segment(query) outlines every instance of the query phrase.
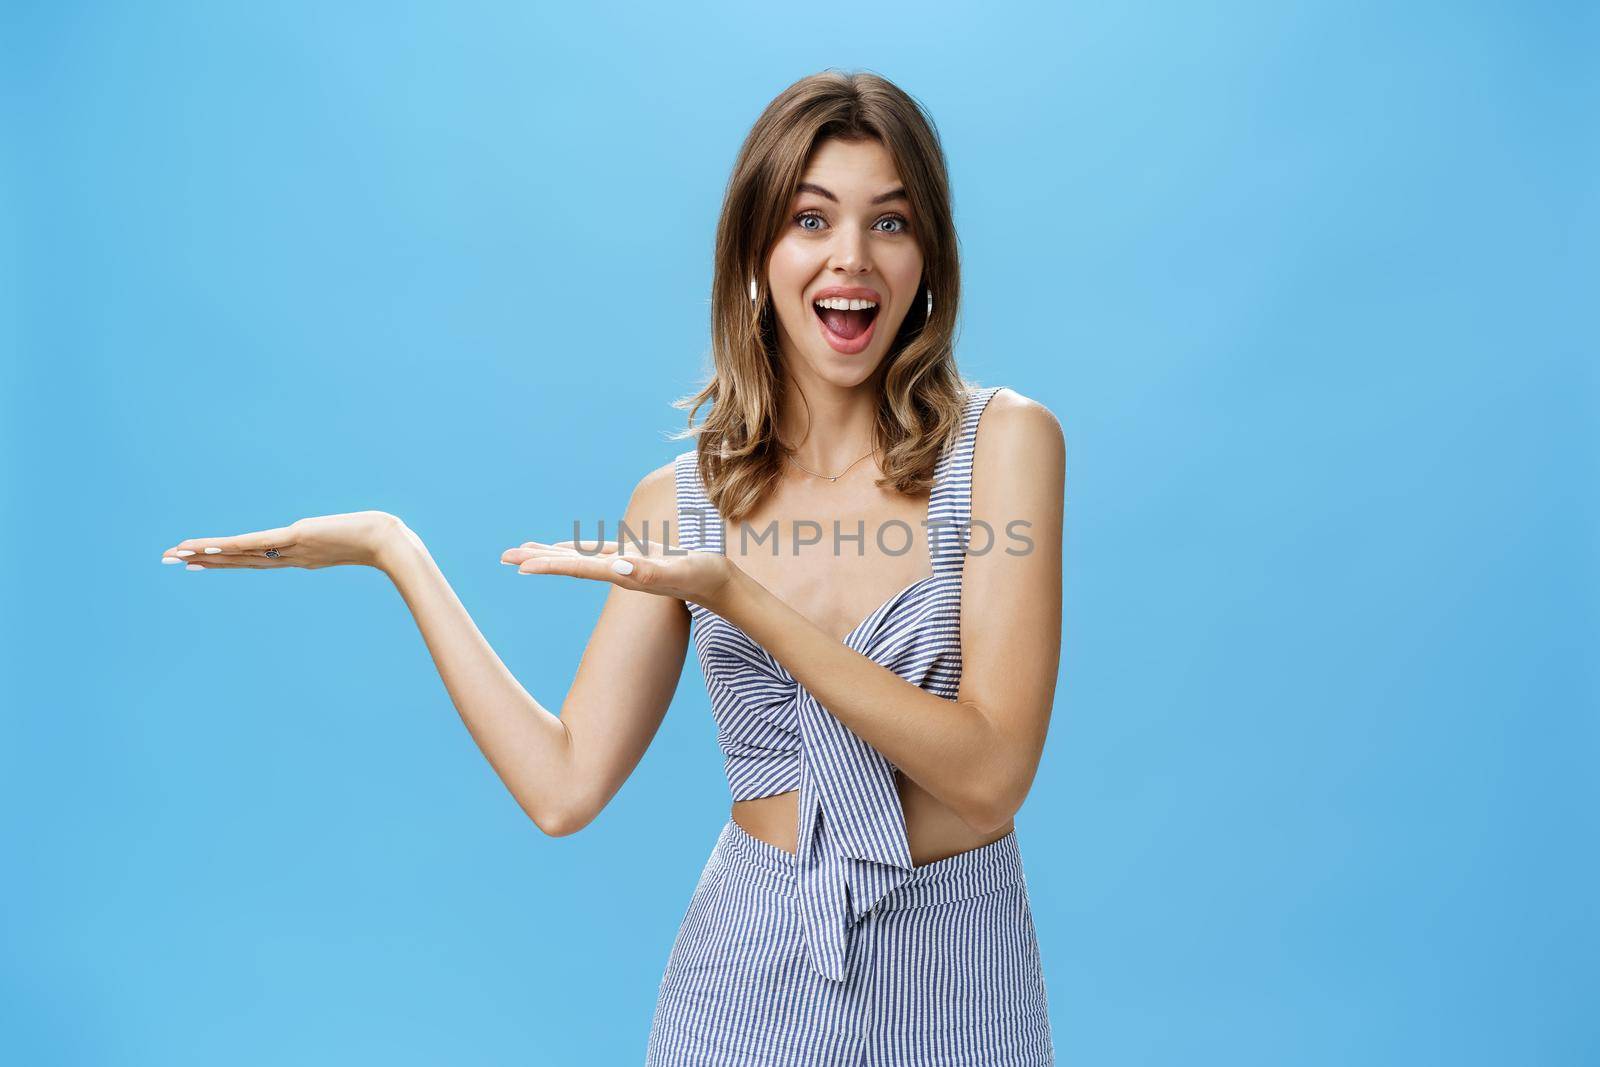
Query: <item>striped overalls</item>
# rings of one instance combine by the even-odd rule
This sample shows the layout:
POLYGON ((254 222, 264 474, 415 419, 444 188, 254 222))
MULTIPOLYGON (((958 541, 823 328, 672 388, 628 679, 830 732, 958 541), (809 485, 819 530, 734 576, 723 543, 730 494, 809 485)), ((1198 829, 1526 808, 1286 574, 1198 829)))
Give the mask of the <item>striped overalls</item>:
MULTIPOLYGON (((797 855, 759 840, 730 820, 724 825, 687 909, 660 984, 646 1062, 654 1067, 686 1065, 1036 1065, 1053 1063, 1045 987, 1016 832, 978 848, 914 868, 891 763, 837 720, 766 651, 717 614, 690 602, 696 648, 708 687, 733 801, 799 791, 797 855)), ((959 624, 964 535, 970 518, 972 459, 978 421, 996 386, 969 393, 959 441, 940 457, 927 511, 933 573, 902 589, 868 615, 844 639, 848 646, 930 692, 955 700, 961 675, 959 624)), ((691 450, 675 460, 679 543, 685 549, 724 552, 722 522, 705 495, 691 450)))

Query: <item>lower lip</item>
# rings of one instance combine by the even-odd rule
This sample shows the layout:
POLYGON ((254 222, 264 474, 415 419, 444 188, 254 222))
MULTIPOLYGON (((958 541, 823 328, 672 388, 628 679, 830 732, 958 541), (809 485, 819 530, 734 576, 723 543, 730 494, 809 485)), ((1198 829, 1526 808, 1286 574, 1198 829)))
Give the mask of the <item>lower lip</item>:
POLYGON ((879 313, 874 316, 865 331, 853 339, 847 339, 839 336, 829 329, 822 317, 813 310, 813 316, 824 339, 834 350, 842 354, 850 355, 859 354, 868 347, 874 334, 876 323, 882 312, 881 307, 879 313))

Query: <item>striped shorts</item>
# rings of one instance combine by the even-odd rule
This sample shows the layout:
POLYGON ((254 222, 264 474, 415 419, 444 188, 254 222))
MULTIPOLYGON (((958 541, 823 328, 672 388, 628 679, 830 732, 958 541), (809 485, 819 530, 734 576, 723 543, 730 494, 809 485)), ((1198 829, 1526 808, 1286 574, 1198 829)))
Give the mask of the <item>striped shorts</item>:
POLYGON ((919 867, 854 928, 845 982, 828 981, 812 969, 802 937, 795 884, 795 856, 749 834, 730 819, 723 828, 689 903, 662 978, 648 1044, 646 1067, 832 1067, 926 1067, 1051 1065, 1054 1060, 1042 967, 1016 835, 919 867))

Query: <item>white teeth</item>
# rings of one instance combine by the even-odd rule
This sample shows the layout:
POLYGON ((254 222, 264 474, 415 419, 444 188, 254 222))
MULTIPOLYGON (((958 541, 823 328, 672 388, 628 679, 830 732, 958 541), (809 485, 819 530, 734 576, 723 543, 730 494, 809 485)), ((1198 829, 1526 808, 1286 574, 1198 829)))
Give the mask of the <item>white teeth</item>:
POLYGON ((877 307, 876 301, 864 300, 840 298, 830 298, 814 302, 816 306, 829 309, 858 311, 877 307))

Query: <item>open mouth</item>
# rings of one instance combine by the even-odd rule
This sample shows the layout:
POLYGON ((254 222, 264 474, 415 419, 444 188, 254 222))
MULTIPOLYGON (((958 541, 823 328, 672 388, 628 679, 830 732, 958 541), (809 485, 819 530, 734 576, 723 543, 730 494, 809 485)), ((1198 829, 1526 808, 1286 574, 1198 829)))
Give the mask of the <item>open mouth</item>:
POLYGON ((846 340, 853 340, 865 333, 878 313, 878 308, 874 306, 858 310, 841 310, 836 308, 813 305, 814 311, 832 333, 846 340))

